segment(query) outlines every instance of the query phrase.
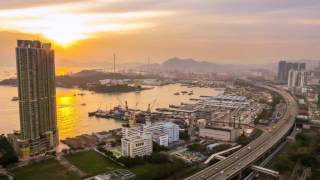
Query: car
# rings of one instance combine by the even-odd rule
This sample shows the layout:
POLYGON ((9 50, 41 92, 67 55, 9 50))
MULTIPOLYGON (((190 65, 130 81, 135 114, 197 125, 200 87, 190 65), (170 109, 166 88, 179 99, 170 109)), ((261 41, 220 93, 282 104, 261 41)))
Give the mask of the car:
POLYGON ((249 150, 251 150, 251 146, 250 146, 246 148, 249 150))
POLYGON ((223 169, 221 172, 220 170, 220 174, 223 174, 224 173, 223 169))
POLYGON ((217 166, 215 169, 216 170, 218 170, 217 166))

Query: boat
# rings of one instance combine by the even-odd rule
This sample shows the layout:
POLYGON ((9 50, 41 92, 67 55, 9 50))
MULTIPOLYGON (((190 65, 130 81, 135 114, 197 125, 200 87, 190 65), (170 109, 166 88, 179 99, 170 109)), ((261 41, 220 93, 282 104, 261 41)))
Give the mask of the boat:
POLYGON ((19 97, 12 97, 11 101, 18 101, 19 99, 19 97))
POLYGON ((170 104, 169 107, 170 108, 175 108, 175 109, 179 108, 179 106, 170 104))
POLYGON ((175 95, 179 95, 181 94, 177 92, 175 93, 173 94, 175 95))
POLYGON ((210 96, 204 95, 200 95, 200 97, 205 98, 212 97, 210 96))
POLYGON ((86 103, 81 103, 83 104, 79 104, 82 106, 86 106, 86 103))
POLYGON ((181 92, 183 95, 189 93, 186 91, 181 91, 181 92))
POLYGON ((225 91, 226 88, 222 88, 216 87, 218 88, 214 88, 214 90, 219 91, 225 91))
POLYGON ((88 116, 91 117, 96 115, 96 111, 92 112, 88 112, 88 116))

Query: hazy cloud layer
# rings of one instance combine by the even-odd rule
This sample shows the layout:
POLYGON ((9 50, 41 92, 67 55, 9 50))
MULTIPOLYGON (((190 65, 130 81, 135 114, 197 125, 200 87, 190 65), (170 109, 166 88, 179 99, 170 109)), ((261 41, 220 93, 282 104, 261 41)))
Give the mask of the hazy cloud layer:
POLYGON ((148 55, 153 56, 154 61, 161 61, 172 56, 179 56, 218 62, 237 63, 265 63, 271 61, 276 61, 281 58, 318 58, 320 50, 320 0, 197 0, 65 0, 11 0, 9 1, 0 1, 0 29, 9 33, 0 32, 0 37, 6 37, 7 41, 0 44, 0 58, 14 59, 13 51, 7 52, 9 46, 13 50, 16 37, 23 33, 22 37, 28 36, 33 37, 43 36, 61 43, 68 43, 78 39, 78 43, 66 48, 57 48, 57 52, 60 63, 78 61, 86 65, 88 60, 99 63, 116 51, 121 54, 122 60, 127 62, 144 59, 148 55))

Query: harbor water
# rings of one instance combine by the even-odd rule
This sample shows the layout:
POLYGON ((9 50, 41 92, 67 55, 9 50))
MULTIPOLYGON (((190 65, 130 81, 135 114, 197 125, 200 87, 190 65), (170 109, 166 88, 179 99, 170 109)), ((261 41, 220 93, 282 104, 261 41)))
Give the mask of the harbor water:
MULTIPOLYGON (((119 93, 111 93, 105 94, 95 93, 88 91, 84 91, 77 89, 73 89, 57 88, 57 122, 59 130, 59 135, 60 139, 64 139, 68 137, 73 137, 82 134, 103 131, 107 131, 113 129, 120 128, 123 122, 119 120, 88 117, 88 113, 98 109, 107 110, 119 105, 124 105, 126 100, 130 108, 143 110, 147 110, 149 104, 153 105, 152 109, 153 111, 157 108, 168 108, 169 105, 180 105, 181 102, 188 103, 193 103, 189 98, 199 98, 200 95, 211 96, 217 95, 217 93, 214 89, 206 88, 188 88, 175 83, 171 85, 159 86, 141 92, 119 93), (186 94, 174 95, 174 93, 184 91, 190 91, 193 90, 193 94, 191 95, 186 94)), ((5 134, 10 133, 14 130, 20 130, 18 101, 11 101, 12 97, 17 96, 17 87, 0 86, 0 134, 5 134)))

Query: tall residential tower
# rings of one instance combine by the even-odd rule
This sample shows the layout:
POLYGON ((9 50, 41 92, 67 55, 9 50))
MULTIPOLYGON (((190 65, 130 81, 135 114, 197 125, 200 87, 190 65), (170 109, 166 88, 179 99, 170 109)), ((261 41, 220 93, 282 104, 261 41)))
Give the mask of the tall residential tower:
POLYGON ((55 79, 55 72, 54 51, 51 47, 51 44, 46 44, 39 41, 22 40, 18 40, 16 50, 17 77, 18 81, 18 86, 20 121, 21 133, 18 142, 19 149, 22 150, 22 154, 29 156, 40 154, 53 149, 58 145, 58 137, 56 115, 56 102, 55 79))
POLYGON ((283 83, 287 83, 288 82, 289 72, 291 70, 305 70, 306 68, 306 63, 292 63, 284 61, 279 61, 278 66, 278 81, 283 83))

